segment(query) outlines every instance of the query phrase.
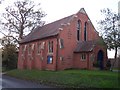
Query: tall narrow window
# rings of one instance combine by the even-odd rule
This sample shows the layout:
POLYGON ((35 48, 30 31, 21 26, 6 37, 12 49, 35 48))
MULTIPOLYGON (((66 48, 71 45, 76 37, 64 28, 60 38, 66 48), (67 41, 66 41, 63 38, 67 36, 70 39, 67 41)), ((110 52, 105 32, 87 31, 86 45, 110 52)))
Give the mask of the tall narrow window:
POLYGON ((39 41, 37 44, 37 53, 40 54, 41 48, 41 43, 39 41))
POLYGON ((26 47, 22 46, 22 51, 21 49, 22 53, 23 55, 24 53, 24 48, 26 47))
POLYGON ((32 44, 32 52, 34 50, 35 46, 35 44, 32 44))
POLYGON ((44 49, 45 47, 45 42, 42 42, 41 45, 41 49, 44 49))
POLYGON ((84 29, 84 41, 87 41, 87 22, 85 22, 84 29))
POLYGON ((61 49, 64 48, 64 44, 63 39, 59 39, 59 44, 61 49))
POLYGON ((24 57, 24 50, 25 46, 20 47, 23 48, 21 50, 22 52, 21 57, 22 55, 21 60, 22 60, 26 59, 24 57))
POLYGON ((81 28, 80 24, 80 20, 78 20, 77 25, 77 39, 79 42, 80 38, 80 28, 81 28))
POLYGON ((28 54, 31 54, 32 50, 32 45, 30 43, 28 49, 28 54))
POLYGON ((53 53, 53 41, 49 41, 48 44, 48 53, 53 53))

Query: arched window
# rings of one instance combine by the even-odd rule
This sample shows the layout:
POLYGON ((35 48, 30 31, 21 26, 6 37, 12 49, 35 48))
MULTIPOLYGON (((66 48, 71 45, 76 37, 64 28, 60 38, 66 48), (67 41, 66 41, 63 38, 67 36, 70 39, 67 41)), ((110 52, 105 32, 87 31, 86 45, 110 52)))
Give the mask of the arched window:
POLYGON ((80 38, 80 32, 81 24, 80 20, 78 20, 77 25, 77 39, 79 42, 80 38))
POLYGON ((84 41, 87 41, 87 22, 85 22, 84 29, 84 41))

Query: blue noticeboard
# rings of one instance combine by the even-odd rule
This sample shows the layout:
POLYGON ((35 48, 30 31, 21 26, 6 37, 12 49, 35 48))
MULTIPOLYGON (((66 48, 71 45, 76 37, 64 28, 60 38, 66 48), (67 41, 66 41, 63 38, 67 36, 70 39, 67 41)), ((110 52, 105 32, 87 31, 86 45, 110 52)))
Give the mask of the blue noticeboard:
POLYGON ((48 56, 47 59, 47 63, 50 64, 51 64, 53 60, 53 56, 48 56))

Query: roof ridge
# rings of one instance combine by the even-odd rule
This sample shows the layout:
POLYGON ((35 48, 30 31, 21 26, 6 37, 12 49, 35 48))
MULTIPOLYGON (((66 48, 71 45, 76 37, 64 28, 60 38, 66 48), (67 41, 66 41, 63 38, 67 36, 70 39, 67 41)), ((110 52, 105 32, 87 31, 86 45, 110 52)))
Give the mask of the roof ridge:
POLYGON ((75 14, 71 14, 73 15, 70 15, 60 19, 54 21, 44 25, 45 26, 50 24, 55 23, 64 19, 69 18, 67 17, 71 17, 75 14))
POLYGON ((91 51, 95 48, 96 42, 91 40, 89 41, 79 41, 79 42, 76 47, 74 51, 74 52, 78 53, 79 52, 90 52, 91 51))

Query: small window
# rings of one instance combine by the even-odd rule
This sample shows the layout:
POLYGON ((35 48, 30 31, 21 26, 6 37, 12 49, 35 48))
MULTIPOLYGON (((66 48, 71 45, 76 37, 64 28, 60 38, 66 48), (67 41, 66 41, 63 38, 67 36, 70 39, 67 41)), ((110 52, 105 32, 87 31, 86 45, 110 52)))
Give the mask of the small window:
POLYGON ((52 64, 53 62, 53 56, 48 56, 47 59, 47 64, 52 64))
POLYGON ((64 57, 63 59, 63 56, 60 56, 60 60, 63 61, 64 57))
POLYGON ((81 57, 82 60, 85 60, 86 58, 86 54, 82 54, 81 57))
POLYGON ((64 48, 64 44, 63 39, 59 39, 59 44, 61 49, 64 48))
POLYGON ((53 53, 53 41, 49 41, 48 44, 48 53, 53 53))

